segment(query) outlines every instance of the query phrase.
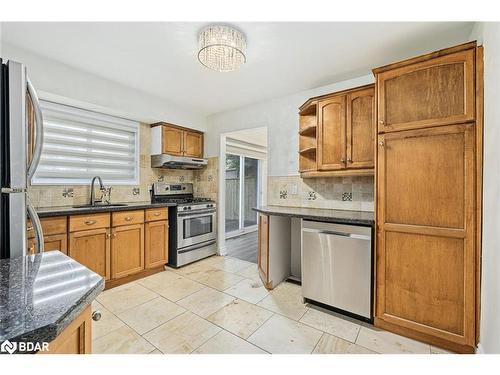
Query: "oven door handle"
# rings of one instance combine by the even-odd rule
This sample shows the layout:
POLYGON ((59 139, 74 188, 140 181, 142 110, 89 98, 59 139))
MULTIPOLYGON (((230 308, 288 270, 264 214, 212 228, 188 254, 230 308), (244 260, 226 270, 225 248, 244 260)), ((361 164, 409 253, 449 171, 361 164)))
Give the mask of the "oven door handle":
POLYGON ((211 210, 188 211, 178 212, 178 216, 180 217, 184 217, 199 216, 200 214, 204 214, 208 213, 211 214, 215 214, 215 210, 209 209, 211 210))

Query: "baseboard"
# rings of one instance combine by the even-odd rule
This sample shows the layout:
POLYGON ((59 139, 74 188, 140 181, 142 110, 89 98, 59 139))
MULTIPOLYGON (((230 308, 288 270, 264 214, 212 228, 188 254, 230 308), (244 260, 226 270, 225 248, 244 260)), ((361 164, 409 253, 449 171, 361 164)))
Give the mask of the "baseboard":
POLYGON ((485 354, 484 348, 481 343, 478 343, 476 351, 476 354, 485 354))

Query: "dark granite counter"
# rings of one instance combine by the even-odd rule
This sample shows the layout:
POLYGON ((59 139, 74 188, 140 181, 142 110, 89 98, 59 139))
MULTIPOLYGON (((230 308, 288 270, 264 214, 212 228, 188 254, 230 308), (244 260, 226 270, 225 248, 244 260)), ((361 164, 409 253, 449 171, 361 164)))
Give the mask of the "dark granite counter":
POLYGON ((90 207, 57 206, 55 207, 43 207, 35 209, 40 217, 49 217, 65 215, 84 214, 101 212, 124 211, 138 209, 142 209, 162 207, 167 207, 176 206, 176 203, 151 203, 150 201, 143 202, 120 203, 118 206, 111 205, 109 206, 105 205, 90 207))
POLYGON ((275 206, 263 206, 254 208, 255 211, 270 215, 285 216, 305 219, 330 222, 342 224, 360 225, 367 226, 374 226, 374 212, 357 211, 343 210, 323 209, 297 207, 275 206))
POLYGON ((50 342, 55 338, 97 297, 104 287, 104 279, 100 276, 58 251, 50 251, 45 253, 11 259, 0 260, 0 342, 7 340, 14 342, 50 342))

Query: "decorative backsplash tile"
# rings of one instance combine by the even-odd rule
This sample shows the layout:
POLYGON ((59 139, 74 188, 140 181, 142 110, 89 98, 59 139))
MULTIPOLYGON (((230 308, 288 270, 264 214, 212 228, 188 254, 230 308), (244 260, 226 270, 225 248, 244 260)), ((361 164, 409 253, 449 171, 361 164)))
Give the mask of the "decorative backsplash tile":
POLYGON ((351 177, 337 177, 306 179, 302 179, 298 176, 268 176, 268 204, 273 205, 318 208, 373 211, 374 207, 374 180, 373 176, 351 177), (283 192, 286 192, 286 198, 284 198, 283 192), (296 194, 290 194, 293 190, 296 194))

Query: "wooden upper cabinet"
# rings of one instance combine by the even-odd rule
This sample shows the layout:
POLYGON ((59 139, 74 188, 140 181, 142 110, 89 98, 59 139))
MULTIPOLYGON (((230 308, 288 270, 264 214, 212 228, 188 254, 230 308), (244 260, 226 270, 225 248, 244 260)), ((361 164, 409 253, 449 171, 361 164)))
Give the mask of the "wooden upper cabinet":
POLYGON ((446 54, 432 58, 432 54, 425 57, 410 60, 373 70, 377 77, 378 97, 378 132, 384 132, 413 129, 474 121, 475 117, 475 49, 469 49, 446 54))
POLYGON ((198 158, 203 158, 203 149, 204 137, 202 132, 195 130, 171 124, 161 122, 161 123, 152 124, 153 129, 152 150, 152 154, 160 154, 158 153, 168 154, 176 156, 184 156, 198 158))
POLYGON ((348 93, 347 96, 347 114, 346 137, 347 168, 374 168, 374 147, 375 143, 374 110, 375 105, 374 96, 374 87, 348 93))
POLYGON ((317 152, 317 169, 323 171, 344 169, 346 162, 346 141, 345 137, 346 121, 346 95, 340 95, 320 101, 318 105, 318 129, 317 152))
POLYGON ((203 136, 201 133, 188 131, 184 131, 184 142, 183 140, 184 148, 184 156, 199 158, 203 157, 203 136))
POLYGON ((183 155, 184 135, 184 131, 178 128, 164 125, 162 128, 162 153, 181 156, 183 155))

